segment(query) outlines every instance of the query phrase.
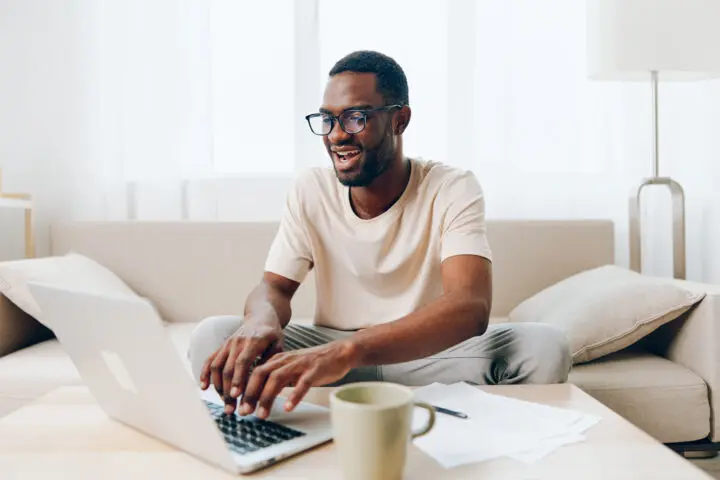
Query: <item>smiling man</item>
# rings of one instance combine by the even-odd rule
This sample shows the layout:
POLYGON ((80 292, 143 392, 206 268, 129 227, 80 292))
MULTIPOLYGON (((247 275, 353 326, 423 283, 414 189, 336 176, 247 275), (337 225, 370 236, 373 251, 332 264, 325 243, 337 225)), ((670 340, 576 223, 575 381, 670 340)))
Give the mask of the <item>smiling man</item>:
POLYGON ((378 52, 358 51, 338 61, 330 72, 320 110, 306 117, 311 132, 323 139, 333 168, 314 168, 299 176, 290 191, 279 230, 269 252, 262 281, 248 297, 243 316, 221 316, 204 319, 194 331, 188 351, 194 374, 204 389, 212 385, 225 400, 227 411, 266 417, 273 402, 284 387, 295 386, 284 408, 293 409, 311 387, 366 380, 379 380, 411 385, 465 381, 476 384, 555 383, 565 382, 572 363, 564 334, 543 324, 488 324, 492 295, 491 250, 486 237, 484 195, 474 174, 436 162, 405 157, 402 136, 412 120, 407 81, 402 68, 392 59, 378 52), (311 269, 315 272, 317 303, 314 325, 291 324, 291 298, 311 269))

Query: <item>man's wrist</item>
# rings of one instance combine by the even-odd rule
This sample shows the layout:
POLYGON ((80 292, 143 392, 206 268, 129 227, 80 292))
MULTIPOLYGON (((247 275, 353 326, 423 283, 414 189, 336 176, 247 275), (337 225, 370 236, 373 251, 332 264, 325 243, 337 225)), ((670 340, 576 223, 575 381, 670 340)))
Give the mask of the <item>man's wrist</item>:
POLYGON ((250 325, 255 325, 267 327, 273 327, 277 326, 281 328, 283 327, 281 319, 275 310, 270 308, 257 311, 247 312, 243 322, 250 325))
POLYGON ((342 358, 349 364, 351 368, 356 368, 364 365, 364 360, 363 351, 360 344, 353 338, 346 338, 348 339, 336 340, 337 344, 340 349, 342 358))
POLYGON ((246 336, 252 336, 258 332, 266 332, 274 330, 283 331, 282 325, 279 321, 271 317, 250 315, 244 318, 243 322, 237 333, 246 336))

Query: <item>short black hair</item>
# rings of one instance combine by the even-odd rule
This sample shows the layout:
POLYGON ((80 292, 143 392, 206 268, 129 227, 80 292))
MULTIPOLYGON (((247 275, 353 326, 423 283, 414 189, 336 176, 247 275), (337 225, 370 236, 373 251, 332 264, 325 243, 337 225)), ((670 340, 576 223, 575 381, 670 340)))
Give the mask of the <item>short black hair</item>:
POLYGON ((343 72, 374 73, 376 77, 378 90, 389 104, 409 105, 409 96, 407 79, 403 70, 397 62, 389 56, 375 51, 363 50, 350 53, 338 61, 329 72, 329 77, 343 72))

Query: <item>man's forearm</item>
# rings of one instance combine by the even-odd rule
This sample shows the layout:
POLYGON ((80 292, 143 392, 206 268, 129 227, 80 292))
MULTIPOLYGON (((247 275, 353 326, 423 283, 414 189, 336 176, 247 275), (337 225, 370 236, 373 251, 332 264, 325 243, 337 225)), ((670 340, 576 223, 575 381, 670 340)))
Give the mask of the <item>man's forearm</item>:
POLYGON ((356 366, 400 363, 430 356, 474 336, 481 335, 487 328, 489 312, 488 302, 483 298, 479 298, 471 292, 458 291, 444 295, 435 301, 400 319, 385 324, 374 326, 358 332, 346 340, 355 360, 356 366))
POLYGON ((265 282, 261 282, 251 293, 248 297, 246 302, 244 314, 246 319, 250 322, 256 322, 273 325, 278 324, 283 328, 289 323, 291 316, 291 301, 287 294, 270 285, 265 282))

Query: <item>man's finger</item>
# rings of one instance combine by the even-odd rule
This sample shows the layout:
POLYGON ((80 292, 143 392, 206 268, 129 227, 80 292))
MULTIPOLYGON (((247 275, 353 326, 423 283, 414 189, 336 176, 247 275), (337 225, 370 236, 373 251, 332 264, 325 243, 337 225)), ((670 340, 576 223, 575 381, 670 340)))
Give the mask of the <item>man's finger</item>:
POLYGON ((271 372, 260 395, 257 405, 257 416, 264 419, 269 415, 276 397, 281 393, 282 389, 288 386, 296 380, 300 375, 300 373, 294 372, 291 366, 286 366, 271 372))
POLYGON ((231 386, 230 395, 235 398, 244 394, 247 382, 257 358, 267 349, 269 342, 263 338, 246 340, 242 351, 238 356, 234 364, 234 372, 231 381, 231 386))
POLYGON ((239 338, 235 338, 231 340, 228 356, 223 369, 223 378, 222 376, 223 385, 222 389, 226 397, 230 397, 231 388, 231 384, 234 372, 236 360, 239 354, 241 354, 243 347, 243 340, 239 338))
POLYGON ((283 407, 287 412, 292 411, 308 392, 315 382, 318 375, 318 371, 316 368, 312 368, 301 375, 283 407))
POLYGON ((218 352, 214 352, 207 358, 202 367, 199 380, 200 382, 201 389, 205 390, 209 385, 210 382, 211 364, 218 352))
POLYGON ((244 392, 241 405, 239 410, 241 415, 246 415, 252 413, 255 409, 256 403, 259 396, 263 390, 268 377, 272 371, 273 367, 268 363, 255 368, 251 374, 244 392))
POLYGON ((237 400, 234 398, 230 396, 223 396, 224 405, 224 412, 227 414, 231 414, 236 411, 237 405, 237 400))
POLYGON ((211 371, 211 381, 219 395, 223 395, 222 388, 222 373, 228 354, 228 349, 226 344, 218 353, 213 360, 210 367, 211 371))

